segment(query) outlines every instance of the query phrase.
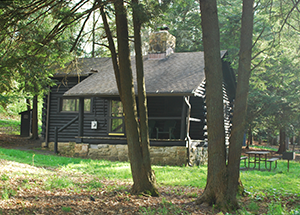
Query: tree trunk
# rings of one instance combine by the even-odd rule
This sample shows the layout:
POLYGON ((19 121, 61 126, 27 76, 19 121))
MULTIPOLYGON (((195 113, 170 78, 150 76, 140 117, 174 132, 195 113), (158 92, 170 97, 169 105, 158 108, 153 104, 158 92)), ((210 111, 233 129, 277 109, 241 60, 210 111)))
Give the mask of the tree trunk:
POLYGON ((286 146, 285 141, 286 137, 285 128, 281 128, 280 131, 279 146, 279 148, 277 152, 275 153, 281 154, 286 151, 286 146))
POLYGON ((35 140, 39 138, 38 135, 38 97, 36 94, 33 99, 33 103, 32 118, 32 135, 31 139, 34 139, 35 140))
POLYGON ((26 98, 27 113, 29 117, 30 121, 30 125, 29 136, 30 137, 32 130, 32 121, 31 108, 30 99, 26 98))
POLYGON ((228 164, 226 167, 225 152, 225 138, 223 120, 223 110, 222 71, 220 56, 219 31, 216 1, 206 0, 200 0, 204 51, 205 64, 206 86, 207 121, 208 133, 208 172, 206 188, 203 194, 197 200, 198 204, 205 202, 212 204, 216 204, 220 209, 225 210, 236 209, 238 205, 236 197, 239 184, 239 174, 240 160, 245 124, 248 91, 250 74, 253 24, 253 0, 243 0, 243 9, 241 35, 241 41, 239 61, 238 80, 234 110, 233 125, 231 133, 228 160, 228 164))
POLYGON ((225 196, 227 180, 225 145, 225 133, 223 115, 223 97, 222 82, 223 80, 222 67, 220 55, 220 41, 218 21, 216 1, 206 0, 200 0, 203 38, 204 54, 205 65, 206 87, 207 124, 208 132, 208 168, 207 183, 203 194, 197 199, 196 203, 200 204, 207 201, 210 205, 215 204, 222 208, 227 204, 225 196))
POLYGON ((134 184, 133 183, 132 191, 134 194, 145 193, 155 196, 159 195, 155 186, 154 187, 155 177, 153 179, 153 173, 149 171, 149 167, 146 167, 144 162, 139 133, 140 133, 138 124, 136 102, 134 89, 133 84, 133 79, 131 67, 130 54, 128 35, 128 25, 126 12, 123 0, 116 0, 115 3, 116 22, 119 59, 120 80, 121 90, 121 97, 125 118, 125 124, 128 147, 128 150, 131 168, 132 175, 134 184))
POLYGON ((236 197, 236 192, 238 189, 238 181, 240 176, 239 172, 240 164, 240 158, 241 154, 243 137, 246 120, 247 107, 247 103, 249 87, 249 82, 251 71, 251 61, 252 45, 253 23, 253 8, 254 0, 243 0, 243 8, 242 15, 240 47, 239 57, 238 78, 235 101, 234 111, 232 123, 232 128, 230 140, 229 154, 228 167, 228 178, 227 201, 229 202, 235 207, 239 206, 238 205, 236 197))
POLYGON ((137 76, 138 98, 138 102, 140 122, 140 131, 142 154, 144 169, 145 173, 148 177, 150 182, 153 187, 150 189, 158 193, 157 188, 156 182, 156 178, 154 172, 151 168, 150 155, 149 149, 150 145, 148 127, 148 113, 147 106, 146 91, 144 74, 143 63, 142 46, 140 30, 141 30, 141 25, 140 18, 143 14, 141 12, 138 7, 140 2, 137 0, 132 0, 133 13, 134 35, 134 39, 136 58, 136 70, 137 76))
POLYGON ((253 144, 252 128, 252 127, 250 124, 248 130, 248 135, 247 144, 246 148, 249 149, 249 146, 253 144))
POLYGON ((30 112, 31 108, 30 101, 31 100, 27 98, 26 101, 27 111, 30 112))

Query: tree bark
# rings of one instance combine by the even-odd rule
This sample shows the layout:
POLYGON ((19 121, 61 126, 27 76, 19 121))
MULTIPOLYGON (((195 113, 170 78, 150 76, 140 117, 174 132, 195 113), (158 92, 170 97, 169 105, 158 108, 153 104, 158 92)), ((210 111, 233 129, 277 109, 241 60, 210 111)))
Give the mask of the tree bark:
POLYGON ((158 193, 156 179, 154 172, 151 168, 150 155, 149 149, 150 145, 148 127, 148 115, 147 104, 146 91, 144 73, 143 65, 142 44, 140 31, 142 22, 141 24, 140 18, 143 14, 141 12, 138 7, 140 2, 137 0, 132 0, 133 13, 134 35, 134 40, 136 57, 136 70, 137 76, 138 98, 138 102, 140 122, 140 131, 142 154, 144 169, 145 173, 149 179, 151 183, 152 188, 150 189, 158 193))
POLYGON ((222 87, 223 77, 221 60, 220 55, 220 41, 218 21, 216 1, 206 0, 200 0, 203 38, 204 54, 205 65, 206 87, 207 124, 208 132, 208 171, 206 187, 203 194, 197 199, 196 203, 200 204, 207 201, 210 205, 215 204, 223 208, 226 204, 225 198, 227 175, 226 169, 225 138, 225 133, 223 116, 223 92, 222 87))
MULTIPOLYGON (((29 117, 32 117, 31 112, 31 107, 30 100, 31 99, 27 98, 26 99, 27 113, 29 117)), ((31 136, 32 128, 32 118, 30 118, 30 124, 31 128, 30 126, 31 129, 29 131, 29 136, 28 134, 29 138, 31 136)))
POLYGON ((225 138, 223 120, 223 110, 222 71, 220 55, 219 32, 217 9, 216 1, 204 0, 200 0, 204 50, 206 85, 207 124, 208 130, 208 174, 206 187, 204 193, 197 200, 198 204, 205 202, 212 204, 216 204, 220 209, 225 210, 237 209, 238 205, 236 197, 239 185, 239 174, 240 160, 245 124, 247 101, 251 68, 252 33, 253 31, 253 0, 243 0, 243 9, 239 60, 238 77, 238 81, 234 108, 233 125, 231 133, 227 167, 225 157, 225 138))
POLYGON ((116 0, 114 4, 115 6, 118 45, 119 63, 120 78, 121 100, 123 105, 123 109, 125 117, 125 124, 128 147, 128 151, 130 162, 132 175, 134 184, 133 183, 132 191, 134 194, 145 193, 149 194, 153 196, 157 196, 158 194, 156 187, 154 186, 155 178, 152 171, 149 173, 149 167, 145 167, 145 164, 143 158, 143 152, 141 146, 140 137, 140 133, 138 123, 136 103, 135 94, 133 84, 133 79, 131 67, 130 54, 128 35, 128 29, 127 14, 125 9, 123 0, 116 0))
POLYGON ((249 82, 251 71, 252 38, 253 30, 253 8, 254 0, 243 0, 242 22, 241 31, 240 48, 239 57, 238 78, 235 101, 234 111, 232 123, 232 128, 230 142, 229 152, 228 169, 228 180, 227 199, 233 206, 237 207, 236 192, 238 189, 238 181, 240 176, 239 171, 240 163, 240 159, 242 147, 243 136, 246 120, 247 107, 247 103, 249 88, 249 82))
POLYGON ((280 131, 279 146, 279 148, 277 152, 275 153, 281 154, 286 151, 286 146, 285 141, 286 137, 285 128, 281 128, 280 131))
POLYGON ((252 128, 252 127, 253 126, 249 125, 248 132, 248 137, 247 144, 246 148, 249 149, 249 146, 253 144, 252 128))
POLYGON ((33 140, 39 139, 38 134, 38 95, 35 95, 33 99, 33 103, 32 118, 32 135, 31 139, 35 139, 33 140))

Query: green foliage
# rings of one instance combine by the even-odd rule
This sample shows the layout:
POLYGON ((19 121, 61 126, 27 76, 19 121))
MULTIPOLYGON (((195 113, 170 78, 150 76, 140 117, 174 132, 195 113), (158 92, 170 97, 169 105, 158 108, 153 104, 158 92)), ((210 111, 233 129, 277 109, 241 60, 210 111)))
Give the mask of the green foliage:
POLYGON ((299 122, 299 79, 299 58, 298 60, 299 50, 295 47, 299 47, 299 41, 291 39, 298 35, 297 31, 298 25, 299 15, 293 8, 293 4, 289 2, 284 2, 284 4, 280 1, 269 2, 263 0, 256 10, 255 19, 255 36, 254 57, 253 64, 257 66, 252 72, 248 102, 248 122, 252 127, 255 135, 260 137, 264 135, 266 140, 270 141, 278 135, 278 130, 282 128, 286 128, 289 136, 296 135, 300 132, 299 122), (286 22, 281 21, 287 18, 286 22))
POLYGON ((199 14, 200 7, 198 1, 190 0, 187 1, 181 0, 173 3, 169 5, 168 9, 165 10, 163 16, 158 16, 155 20, 154 18, 155 25, 153 26, 155 31, 161 26, 166 25, 169 27, 169 32, 176 37, 176 52, 186 52, 199 51, 203 50, 202 41, 202 35, 200 13, 199 14))
POLYGON ((58 16, 55 12, 59 13, 59 11, 70 18, 72 16, 67 13, 68 4, 64 3, 44 2, 40 4, 33 3, 27 4, 26 1, 15 1, 8 8, 1 8, 0 18, 3 22, 0 23, 1 30, 0 33, 0 47, 2 51, 0 51, 1 64, 0 68, 1 76, 0 94, 2 95, 1 100, 4 98, 3 93, 11 93, 23 91, 32 95, 43 94, 47 86, 52 84, 51 77, 53 73, 53 64, 62 64, 71 58, 72 54, 68 53, 72 44, 74 25, 69 22, 69 28, 63 31, 55 31, 56 35, 53 35, 56 24, 61 22, 62 17, 58 16), (56 37, 59 33, 60 37, 56 37))

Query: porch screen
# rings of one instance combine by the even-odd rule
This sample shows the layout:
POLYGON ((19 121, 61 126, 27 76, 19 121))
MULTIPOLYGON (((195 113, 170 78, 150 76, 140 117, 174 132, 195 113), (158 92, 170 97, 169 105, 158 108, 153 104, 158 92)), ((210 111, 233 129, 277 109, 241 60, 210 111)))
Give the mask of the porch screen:
POLYGON ((121 101, 115 100, 111 100, 111 119, 110 132, 113 132, 109 134, 112 135, 115 133, 120 134, 120 133, 124 133, 124 129, 123 114, 123 107, 121 101))

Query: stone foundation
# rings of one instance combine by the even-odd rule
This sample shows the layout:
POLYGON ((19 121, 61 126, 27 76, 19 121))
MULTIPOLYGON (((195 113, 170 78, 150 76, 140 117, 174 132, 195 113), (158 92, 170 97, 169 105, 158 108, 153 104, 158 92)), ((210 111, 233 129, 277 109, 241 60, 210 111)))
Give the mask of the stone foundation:
POLYGON ((196 166, 207 164, 208 158, 208 148, 205 142, 201 141, 193 141, 191 142, 190 153, 190 163, 193 165, 198 165, 196 166))
MULTIPOLYGON (((68 143, 62 142, 58 142, 58 150, 60 155, 68 156, 73 157, 78 157, 96 159, 102 159, 114 161, 129 161, 128 156, 128 150, 127 145, 122 145, 100 144, 84 144, 86 143, 79 144, 72 142, 68 143)), ((151 164, 158 165, 162 165, 181 166, 187 164, 187 151, 186 147, 182 146, 164 147, 160 147, 154 146, 150 148, 150 154, 151 164)), ((50 141, 49 146, 50 150, 54 150, 54 143, 50 141)), ((45 146, 44 142, 42 146, 45 146)))

